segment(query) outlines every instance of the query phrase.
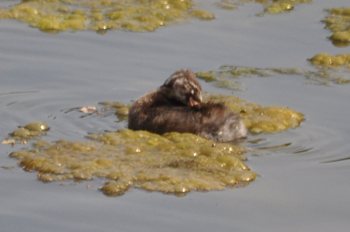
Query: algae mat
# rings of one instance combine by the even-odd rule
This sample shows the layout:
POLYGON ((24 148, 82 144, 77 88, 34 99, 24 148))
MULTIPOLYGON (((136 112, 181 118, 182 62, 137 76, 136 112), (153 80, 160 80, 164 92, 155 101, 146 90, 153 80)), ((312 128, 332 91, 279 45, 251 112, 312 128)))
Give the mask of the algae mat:
MULTIPOLYGON (((41 140, 32 143, 33 148, 29 150, 20 150, 9 155, 19 160, 19 164, 24 170, 38 172, 38 179, 45 182, 70 180, 90 180, 96 178, 106 179, 105 185, 99 189, 107 196, 118 196, 123 194, 132 187, 139 188, 149 191, 159 191, 182 196, 191 191, 200 191, 221 190, 238 186, 244 186, 257 177, 244 162, 246 158, 241 155, 251 150, 240 143, 215 143, 192 134, 182 134, 175 132, 158 135, 143 131, 134 131, 126 129, 100 134, 92 134, 88 136, 90 141, 68 141, 63 139, 55 142, 49 142, 41 140)), ((279 132, 289 128, 296 128, 304 118, 301 113, 282 107, 262 107, 256 104, 246 102, 233 96, 213 95, 206 94, 205 100, 224 102, 230 110, 240 114, 251 133, 274 132, 279 132)), ((39 122, 33 122, 10 134, 13 136, 6 141, 34 141, 33 138, 38 139, 37 135, 44 135, 49 128, 46 124, 39 122)), ((113 105, 119 113, 127 114, 127 105, 116 103, 108 106, 113 105)), ((104 103, 104 107, 109 104, 104 103)))
POLYGON ((214 15, 207 11, 196 8, 191 0, 170 0, 166 1, 156 0, 106 0, 102 1, 90 0, 32 0, 28 1, 24 1, 8 8, 0 8, 0 18, 15 19, 28 24, 33 27, 39 28, 42 32, 57 33, 65 31, 94 30, 101 34, 105 33, 109 30, 117 30, 121 29, 140 32, 147 31, 153 31, 159 27, 187 21, 193 18, 209 20, 214 18, 214 15))
POLYGON ((310 83, 323 85, 342 84, 350 83, 350 79, 343 74, 349 73, 350 67, 350 54, 341 54, 334 56, 324 53, 320 53, 308 60, 318 69, 317 71, 309 70, 304 70, 297 68, 259 68, 230 65, 225 65, 216 70, 205 71, 196 73, 197 77, 215 85, 216 87, 234 90, 242 90, 241 83, 237 80, 242 77, 250 77, 254 76, 263 77, 267 77, 279 75, 287 75, 304 76, 310 83))
MULTIPOLYGON (((0 19, 14 19, 28 24, 32 27, 39 28, 41 31, 49 33, 58 33, 61 31, 68 31, 91 30, 96 31, 101 34, 105 34, 109 30, 123 30, 140 32, 149 31, 153 31, 162 26, 170 25, 185 22, 195 18, 205 20, 211 20, 215 18, 213 14, 205 10, 196 7, 197 4, 191 0, 105 0, 101 1, 91 0, 24 0, 19 3, 5 8, 0 8, 0 19)), ((259 15, 269 14, 276 14, 293 10, 295 4, 310 2, 312 0, 276 0, 272 1, 242 0, 224 0, 218 3, 219 6, 228 9, 236 9, 237 6, 248 2, 255 2, 263 5, 265 11, 259 15)))

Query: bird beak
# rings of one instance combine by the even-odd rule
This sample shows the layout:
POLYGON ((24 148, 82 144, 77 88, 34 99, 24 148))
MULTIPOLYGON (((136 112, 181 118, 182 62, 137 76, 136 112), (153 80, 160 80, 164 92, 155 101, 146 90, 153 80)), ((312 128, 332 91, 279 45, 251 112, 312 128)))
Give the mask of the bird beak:
POLYGON ((191 97, 190 97, 189 100, 189 104, 191 107, 196 106, 197 106, 201 103, 197 101, 193 98, 191 97))
POLYGON ((200 91, 198 94, 194 95, 189 98, 189 104, 191 107, 195 106, 199 106, 201 104, 202 100, 202 95, 200 91))

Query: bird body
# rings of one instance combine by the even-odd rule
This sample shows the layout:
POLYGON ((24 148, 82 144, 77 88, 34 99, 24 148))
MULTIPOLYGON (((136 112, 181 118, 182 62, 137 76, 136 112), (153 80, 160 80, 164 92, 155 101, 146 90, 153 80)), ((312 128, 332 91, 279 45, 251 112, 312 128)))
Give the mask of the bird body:
POLYGON ((226 142, 241 138, 246 137, 247 131, 245 126, 239 115, 227 109, 224 104, 211 102, 203 103, 201 86, 195 78, 195 75, 190 70, 179 70, 169 77, 161 87, 147 94, 142 96, 134 102, 129 111, 128 122, 128 128, 135 130, 146 130, 154 133, 161 134, 174 131, 182 133, 192 133, 213 141, 220 142, 226 142))

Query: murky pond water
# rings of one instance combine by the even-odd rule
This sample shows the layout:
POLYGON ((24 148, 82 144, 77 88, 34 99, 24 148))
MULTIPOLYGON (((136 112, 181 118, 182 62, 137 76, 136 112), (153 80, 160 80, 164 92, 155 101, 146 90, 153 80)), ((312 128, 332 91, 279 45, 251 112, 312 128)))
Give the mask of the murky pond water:
MULTIPOLYGON (((270 77, 250 76, 236 79, 241 83, 241 92, 217 87, 200 79, 204 91, 223 94, 232 94, 245 100, 267 106, 284 106, 303 113, 306 119, 300 127, 273 134, 249 135, 247 141, 259 141, 245 145, 258 150, 246 154, 246 163, 259 177, 244 188, 226 189, 222 191, 199 192, 193 191, 182 197, 132 188, 127 194, 119 197, 106 197, 97 189, 107 181, 99 179, 77 183, 70 181, 44 183, 37 180, 37 172, 24 172, 8 154, 23 148, 30 149, 30 144, 1 145, 0 168, 1 197, 0 222, 3 230, 20 231, 86 231, 107 230, 130 231, 177 231, 181 230, 224 231, 346 231, 349 227, 350 159, 348 138, 350 134, 348 100, 350 96, 350 84, 317 85, 303 76, 287 74, 277 74, 270 77)), ((44 137, 48 142, 63 139, 82 142, 89 133, 102 133, 124 128, 127 123, 119 122, 114 112, 105 112, 101 115, 86 115, 76 109, 83 106, 97 106, 100 101, 118 101, 128 103, 145 93, 159 86, 171 73, 180 68, 189 68, 196 72, 217 70, 223 65, 231 65, 258 68, 298 68, 304 70, 317 70, 306 60, 320 53, 335 54, 350 53, 350 47, 335 47, 327 37, 332 36, 332 31, 324 29, 325 24, 320 21, 329 15, 324 9, 345 6, 350 7, 348 0, 326 1, 322 0, 296 6, 291 12, 274 15, 255 16, 263 11, 260 4, 247 3, 234 11, 220 8, 212 1, 198 1, 200 7, 213 13, 216 18, 210 21, 193 20, 187 23, 158 28, 155 32, 137 33, 117 30, 101 35, 92 31, 66 32, 55 34, 44 33, 23 23, 6 19, 0 20, 0 58, 1 76, 0 95, 1 135, 3 139, 18 127, 37 120, 47 123, 51 128, 44 137)), ((346 78, 350 78, 349 72, 340 73, 346 78)))

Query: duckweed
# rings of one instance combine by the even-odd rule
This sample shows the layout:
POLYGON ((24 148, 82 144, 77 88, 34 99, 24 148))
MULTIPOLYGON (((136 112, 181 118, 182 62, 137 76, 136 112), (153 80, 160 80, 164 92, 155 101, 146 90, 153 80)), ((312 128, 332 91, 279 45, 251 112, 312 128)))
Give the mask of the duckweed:
POLYGON ((330 37, 330 38, 335 46, 339 46, 340 47, 345 46, 349 46, 350 44, 350 8, 345 7, 341 8, 332 8, 325 10, 328 11, 331 15, 327 17, 322 21, 326 24, 326 28, 332 30, 334 33, 330 37))
MULTIPOLYGON (((248 77, 255 76, 266 77, 278 75, 296 75, 305 77, 313 83, 326 85, 335 84, 341 84, 350 82, 350 80, 334 72, 327 71, 323 69, 325 66, 326 62, 320 66, 318 62, 323 62, 328 59, 323 55, 319 55, 315 57, 317 58, 312 58, 311 61, 315 66, 322 69, 318 70, 319 71, 302 70, 298 68, 255 68, 240 66, 221 66, 218 71, 208 71, 200 72, 196 73, 197 77, 214 84, 216 86, 221 88, 225 88, 235 90, 241 90, 241 85, 238 81, 240 77, 248 77)), ((337 57, 338 58, 330 59, 334 62, 339 62, 339 65, 342 59, 345 62, 344 67, 348 67, 348 54, 342 54, 337 57)), ((337 67, 333 65, 334 66, 326 66, 329 67, 337 67)))
POLYGON ((147 31, 153 31, 161 26, 184 22, 192 18, 209 19, 213 19, 214 15, 204 10, 196 9, 192 0, 169 0, 165 1, 159 0, 116 0, 102 1, 88 0, 84 1, 76 0, 33 0, 29 1, 24 1, 8 8, 0 8, 0 19, 7 18, 16 19, 28 24, 33 27, 39 28, 42 32, 55 33, 63 31, 94 30, 102 34, 111 29, 116 30, 121 29, 140 32, 147 31))
POLYGON ((285 12, 289 12, 294 9, 294 5, 296 5, 304 3, 309 3, 313 1, 311 0, 222 0, 219 5, 224 8, 227 9, 237 9, 238 6, 248 2, 252 2, 262 4, 265 10, 261 13, 257 15, 262 16, 266 14, 277 14, 285 12))

